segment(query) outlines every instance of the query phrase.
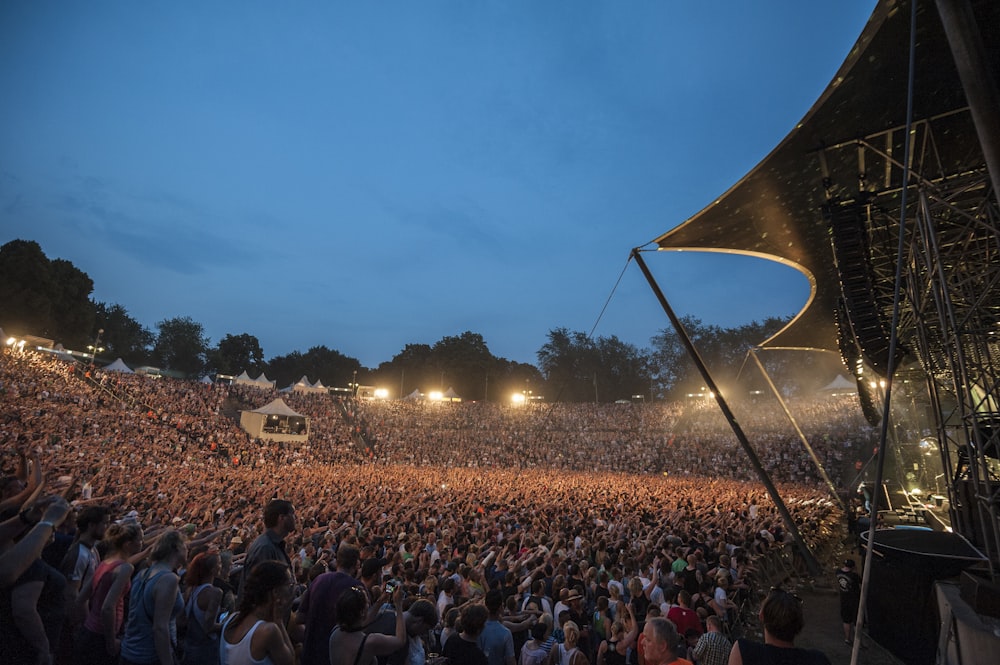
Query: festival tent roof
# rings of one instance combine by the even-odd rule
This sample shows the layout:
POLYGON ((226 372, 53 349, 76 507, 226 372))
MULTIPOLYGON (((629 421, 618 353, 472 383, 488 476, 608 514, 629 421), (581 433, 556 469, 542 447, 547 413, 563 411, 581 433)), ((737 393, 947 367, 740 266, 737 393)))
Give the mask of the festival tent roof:
MULTIPOLYGON (((653 241, 661 251, 696 251, 745 255, 767 259, 795 268, 809 280, 810 294, 801 311, 788 325, 760 345, 765 348, 838 349, 837 307, 840 290, 828 229, 822 213, 829 196, 848 198, 858 179, 858 169, 866 169, 872 184, 892 165, 871 149, 864 152, 868 162, 859 167, 856 144, 860 138, 907 125, 910 3, 900 12, 901 0, 880 0, 853 48, 819 99, 783 140, 758 165, 704 209, 653 241), (827 155, 823 148, 849 146, 843 154, 827 155)), ((918 24, 913 108, 918 118, 937 118, 956 112, 968 106, 940 20, 932 2, 923 6, 918 24)), ((950 132, 947 156, 950 172, 960 173, 982 168, 984 162, 975 131, 950 132)), ((987 51, 997 52, 999 31, 985 28, 1000 25, 1000 3, 993 0, 971 0, 987 51)), ((991 63, 995 77, 1000 59, 991 63)), ((885 143, 885 136, 871 139, 885 143)))
POLYGON ((213 381, 208 375, 204 375, 200 380, 201 383, 207 384, 211 384, 214 382, 213 381))
POLYGON ((267 440, 297 442, 304 442, 308 440, 308 428, 309 418, 296 412, 287 405, 280 397, 259 409, 242 411, 240 415, 240 426, 253 437, 267 440))
POLYGON ((288 392, 290 391, 316 393, 327 392, 327 390, 318 380, 316 384, 311 383, 304 374, 298 381, 283 389, 279 392, 288 392))
POLYGON ((449 387, 447 391, 442 395, 442 399, 451 401, 455 401, 460 402, 461 398, 455 391, 453 387, 449 387))
POLYGON ((838 374, 835 379, 821 389, 821 392, 848 391, 853 391, 857 389, 857 385, 855 381, 852 381, 838 374))
POLYGON ((296 412, 284 402, 282 398, 277 398, 261 408, 252 410, 252 412, 268 415, 292 416, 299 417, 304 417, 303 415, 296 412))
POLYGON ((407 395, 404 399, 414 400, 422 398, 422 394, 419 389, 415 389, 414 391, 407 395))
POLYGON ((276 384, 276 382, 267 378, 263 372, 253 381, 258 385, 262 387, 273 388, 276 384))
POLYGON ((128 367, 120 357, 111 363, 103 368, 106 371, 130 374, 134 373, 132 369, 128 367))
POLYGON ((237 385, 247 385, 257 387, 271 387, 270 384, 262 384, 251 378, 245 369, 241 374, 234 379, 233 383, 237 385))

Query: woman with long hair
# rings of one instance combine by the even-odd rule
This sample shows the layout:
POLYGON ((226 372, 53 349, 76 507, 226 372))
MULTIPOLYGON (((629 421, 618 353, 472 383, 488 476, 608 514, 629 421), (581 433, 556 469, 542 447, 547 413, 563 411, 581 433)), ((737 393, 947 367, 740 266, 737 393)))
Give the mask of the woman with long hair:
POLYGON ((407 643, 407 636, 405 618, 402 606, 403 590, 401 585, 394 590, 392 598, 395 612, 396 623, 394 636, 377 633, 366 634, 363 630, 366 623, 369 607, 369 595, 358 587, 350 587, 341 593, 336 603, 336 613, 338 624, 331 633, 329 641, 329 655, 331 665, 369 665, 375 662, 377 656, 386 656, 398 650, 407 643))
POLYGON ((213 585, 213 581, 221 570, 221 560, 218 552, 211 551, 198 554, 191 561, 185 573, 184 579, 186 590, 185 613, 187 628, 183 643, 184 663, 192 665, 213 665, 219 662, 219 645, 218 636, 221 629, 218 617, 223 591, 213 585))
POLYGON ((285 627, 285 616, 292 602, 294 582, 286 565, 279 561, 267 560, 256 564, 249 572, 245 580, 242 600, 235 614, 227 620, 222 629, 219 647, 221 665, 294 665, 295 659, 294 648, 285 627))
POLYGON ((131 579, 134 568, 129 559, 134 556, 142 549, 143 533, 138 524, 111 524, 106 531, 103 541, 110 548, 93 574, 84 622, 76 636, 75 656, 81 665, 113 665, 118 662, 124 618, 125 599, 131 588, 131 579))
POLYGON ((638 624, 631 615, 631 605, 626 605, 625 610, 620 619, 614 621, 611 625, 608 639, 600 644, 596 657, 597 665, 625 665, 628 650, 635 647, 638 634, 638 624))
POLYGON ((161 534, 151 553, 151 566, 134 580, 130 591, 128 616, 124 636, 121 643, 121 665, 173 665, 176 646, 176 618, 182 613, 184 602, 179 590, 179 577, 175 572, 186 562, 187 550, 182 534, 173 529, 168 529, 161 534))

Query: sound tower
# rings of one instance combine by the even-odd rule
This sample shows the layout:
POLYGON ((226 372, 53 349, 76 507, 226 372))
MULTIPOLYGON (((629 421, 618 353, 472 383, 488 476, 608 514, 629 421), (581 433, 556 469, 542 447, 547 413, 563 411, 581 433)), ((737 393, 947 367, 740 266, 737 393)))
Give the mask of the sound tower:
MULTIPOLYGON (((863 200, 849 203, 832 202, 823 208, 824 218, 831 232, 831 240, 835 263, 841 287, 843 308, 858 346, 868 365, 880 376, 885 377, 889 371, 890 322, 886 321, 875 294, 878 286, 871 263, 866 222, 867 216, 867 203, 863 200)), ((897 344, 895 367, 905 354, 905 350, 897 344)))

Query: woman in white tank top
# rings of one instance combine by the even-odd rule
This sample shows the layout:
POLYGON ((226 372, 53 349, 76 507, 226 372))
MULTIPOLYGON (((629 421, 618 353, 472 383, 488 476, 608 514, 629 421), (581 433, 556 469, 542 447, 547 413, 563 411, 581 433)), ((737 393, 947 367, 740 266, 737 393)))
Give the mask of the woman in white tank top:
POLYGON ((292 580, 286 565, 276 561, 264 561, 257 564, 250 570, 245 582, 243 599, 237 612, 225 622, 220 641, 220 665, 294 665, 295 659, 293 646, 285 628, 285 617, 291 603, 293 594, 292 580))

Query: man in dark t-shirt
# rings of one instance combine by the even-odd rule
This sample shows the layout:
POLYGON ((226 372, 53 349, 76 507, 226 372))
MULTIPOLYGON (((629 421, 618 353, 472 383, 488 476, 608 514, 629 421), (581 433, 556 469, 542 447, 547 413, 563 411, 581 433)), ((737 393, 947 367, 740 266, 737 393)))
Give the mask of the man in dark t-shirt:
POLYGON ((852 630, 856 622, 857 614, 860 601, 861 585, 861 579, 855 571, 856 562, 852 559, 846 559, 836 575, 838 584, 840 603, 840 611, 845 637, 845 643, 852 644, 852 630))
POLYGON ((336 603, 342 593, 353 586, 364 590, 364 584, 356 578, 359 571, 359 551, 353 546, 343 543, 338 547, 336 556, 337 566, 336 572, 325 572, 315 578, 303 595, 295 616, 296 622, 305 626, 301 658, 301 665, 325 665, 329 663, 329 637, 337 622, 336 603))

